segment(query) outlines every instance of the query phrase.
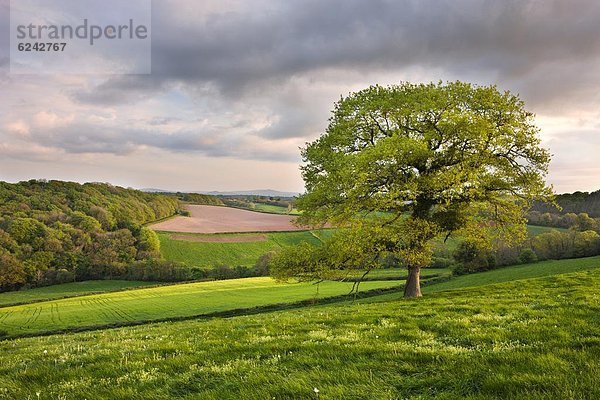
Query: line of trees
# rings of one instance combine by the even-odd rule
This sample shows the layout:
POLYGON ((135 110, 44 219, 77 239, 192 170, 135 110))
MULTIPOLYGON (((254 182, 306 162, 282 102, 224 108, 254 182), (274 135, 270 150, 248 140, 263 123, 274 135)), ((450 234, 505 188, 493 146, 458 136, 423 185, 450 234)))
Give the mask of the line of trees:
POLYGON ((592 218, 587 212, 582 212, 578 214, 572 213, 561 214, 548 212, 544 213, 537 211, 530 211, 527 216, 528 222, 533 225, 536 225, 569 229, 575 229, 580 231, 589 230, 593 230, 600 231, 600 218, 592 218))
POLYGON ((537 261, 567 259, 600 255, 600 231, 592 230, 578 231, 574 229, 565 231, 553 230, 535 236, 519 246, 510 246, 499 244, 494 251, 484 243, 476 240, 467 240, 459 244, 453 255, 453 270, 455 274, 462 274, 483 271, 503 266, 532 263, 537 261))
POLYGON ((594 218, 600 218, 600 190, 591 193, 578 191, 573 193, 557 195, 555 201, 560 206, 560 210, 550 204, 539 202, 534 203, 532 210, 541 213, 549 213, 553 214, 560 213, 564 214, 569 213, 573 213, 577 214, 581 213, 585 213, 594 218))
POLYGON ((215 196, 203 194, 193 193, 177 193, 176 196, 182 201, 194 204, 203 205, 209 205, 222 206, 224 205, 223 201, 219 198, 215 196))
POLYGON ((0 290, 9 290, 27 286, 39 286, 76 280, 109 278, 134 265, 148 265, 160 258, 160 243, 157 235, 143 224, 176 214, 180 206, 176 197, 146 193, 102 183, 79 183, 56 181, 32 180, 15 184, 0 182, 0 290))
POLYGON ((291 210, 294 206, 294 199, 290 198, 273 197, 261 196, 239 195, 240 196, 224 196, 220 197, 220 198, 224 204, 230 207, 252 209, 254 209, 255 202, 256 203, 288 208, 291 212, 291 210))

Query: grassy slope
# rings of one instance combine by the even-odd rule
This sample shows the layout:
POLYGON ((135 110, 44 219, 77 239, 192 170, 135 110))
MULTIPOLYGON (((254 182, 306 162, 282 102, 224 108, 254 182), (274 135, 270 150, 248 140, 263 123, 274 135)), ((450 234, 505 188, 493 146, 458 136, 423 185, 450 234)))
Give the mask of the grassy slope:
POLYGON ((531 264, 501 268, 494 270, 481 273, 461 276, 448 281, 433 285, 425 288, 423 292, 437 292, 445 290, 456 289, 493 284, 516 280, 543 277, 553 275, 592 269, 600 268, 600 256, 566 260, 550 260, 531 264))
MULTIPOLYGON (((438 292, 484 286, 519 280, 531 279, 555 275, 572 273, 582 271, 600 269, 600 256, 586 258, 562 260, 551 260, 531 264, 500 268, 498 269, 479 273, 455 277, 450 280, 423 286, 422 290, 425 295, 438 292)), ((381 302, 401 299, 403 293, 392 293, 370 298, 359 300, 362 302, 381 302)), ((424 269, 422 273, 428 270, 424 269)))
POLYGON ((10 292, 0 293, 0 308, 12 304, 49 300, 95 293, 106 292, 138 287, 153 285, 157 283, 151 282, 112 280, 102 280, 100 281, 88 281, 63 284, 25 290, 10 292))
MULTIPOLYGON (((364 279, 369 280, 391 279, 392 278, 401 280, 405 280, 407 277, 407 270, 404 268, 393 268, 389 269, 377 269, 370 271, 364 279)), ((421 270, 421 278, 426 279, 432 277, 449 277, 451 274, 451 270, 443 268, 426 268, 421 270)), ((363 273, 364 272, 354 271, 348 274, 348 277, 353 277, 358 278, 362 277, 363 273)))
POLYGON ((576 273, 432 294, 420 300, 362 304, 341 304, 226 319, 179 322, 48 337, 23 339, 0 342, 0 395, 9 398, 48 398, 139 398, 266 399, 276 398, 329 399, 459 398, 480 399, 500 398, 527 399, 600 399, 600 341, 598 316, 600 312, 600 269, 576 273))
POLYGON ((568 229, 560 228, 556 228, 543 226, 533 225, 528 225, 527 227, 529 234, 533 236, 548 232, 554 230, 563 231, 568 231, 568 229))
MULTIPOLYGON (((314 235, 326 238, 334 232, 333 228, 324 230, 295 232, 267 233, 268 240, 264 241, 236 243, 194 242, 170 239, 170 233, 158 232, 161 243, 162 256, 168 260, 182 262, 191 266, 210 267, 218 264, 250 266, 254 265, 260 256, 270 251, 277 250, 283 245, 293 245, 305 241, 316 244, 320 241, 314 235)), ((445 244, 441 240, 435 245, 438 255, 450 256, 460 241, 458 238, 451 237, 445 244)), ((536 235, 550 230, 553 228, 528 226, 531 235, 536 235)), ((191 236, 208 236, 199 234, 187 234, 191 236)), ((224 236, 219 234, 214 236, 224 236)))
MULTIPOLYGON (((276 250, 286 245, 294 245, 304 241, 315 244, 321 243, 317 237, 327 235, 327 230, 321 231, 310 231, 269 233, 265 234, 269 239, 262 241, 234 243, 200 242, 174 240, 170 239, 171 233, 158 233, 161 243, 161 253, 165 259, 185 263, 191 266, 209 267, 220 264, 225 264, 233 266, 253 266, 260 256, 270 251, 276 250)), ((201 237, 208 235, 194 234, 186 234, 191 237, 201 237)), ((210 235, 211 236, 227 236, 226 234, 210 235)))
MULTIPOLYGON (((348 294, 352 287, 352 282, 323 282, 317 286, 309 283, 295 284, 278 283, 270 278, 248 278, 222 281, 182 284, 70 298, 11 307, 0 308, 0 330, 10 335, 29 334, 64 329, 172 318, 179 318, 238 309, 284 303, 288 303, 315 298, 321 298, 348 294)), ((361 290, 376 289, 403 285, 403 281, 382 281, 361 283, 361 290)))
POLYGON ((267 204, 261 203, 252 203, 254 204, 253 208, 249 208, 252 210, 263 212, 276 214, 293 215, 300 215, 297 209, 293 208, 289 214, 288 212, 288 208, 286 207, 267 204))

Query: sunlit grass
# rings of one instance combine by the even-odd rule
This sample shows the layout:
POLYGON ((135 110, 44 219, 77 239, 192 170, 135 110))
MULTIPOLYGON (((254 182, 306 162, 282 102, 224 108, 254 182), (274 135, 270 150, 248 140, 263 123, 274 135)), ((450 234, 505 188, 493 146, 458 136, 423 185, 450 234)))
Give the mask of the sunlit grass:
MULTIPOLYGON (((253 236, 264 235, 268 239, 250 242, 227 243, 219 242, 199 242, 180 240, 175 240, 171 238, 172 233, 162 232, 158 233, 161 243, 161 253, 165 259, 184 263, 190 266, 210 268, 216 265, 243 266, 250 267, 255 265, 259 257, 271 251, 279 250, 284 246, 295 245, 304 241, 316 245, 320 244, 320 240, 330 234, 325 230, 311 231, 284 232, 257 234, 245 234, 253 236)), ((216 237, 223 237, 232 236, 231 234, 204 235, 200 234, 181 234, 176 234, 202 238, 207 236, 216 237)), ((242 234, 234 234, 233 236, 245 236, 242 234)))
POLYGON ((99 281, 88 281, 68 283, 31 289, 0 293, 0 306, 4 306, 13 304, 47 300, 81 295, 119 290, 144 286, 148 286, 156 284, 155 282, 130 281, 118 280, 101 280, 99 281))
POLYGON ((0 342, 0 397, 15 399, 197 398, 202 399, 464 399, 600 399, 600 343, 598 316, 600 312, 600 268, 576 273, 435 293, 418 300, 402 300, 374 303, 348 303, 234 318, 156 324, 119 329, 0 342))
MULTIPOLYGON (((276 304, 289 303, 316 298, 323 298, 348 294, 354 285, 349 282, 322 282, 317 285, 310 283, 282 283, 266 277, 209 282, 190 283, 70 298, 24 305, 0 308, 0 330, 9 335, 20 335, 59 330, 171 318, 181 318, 200 315, 276 304)), ((361 291, 401 286, 403 281, 362 282, 361 291)))

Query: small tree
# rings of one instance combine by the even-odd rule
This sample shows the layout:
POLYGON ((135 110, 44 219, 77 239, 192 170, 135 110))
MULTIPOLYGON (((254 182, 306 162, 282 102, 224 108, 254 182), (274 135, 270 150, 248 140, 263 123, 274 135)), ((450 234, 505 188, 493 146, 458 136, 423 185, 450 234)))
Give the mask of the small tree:
POLYGON ((138 251, 138 258, 141 259, 155 257, 160 258, 160 240, 156 232, 146 227, 140 229, 138 241, 137 245, 138 251))
POLYGON ((477 237, 492 241, 495 235, 502 235, 505 241, 517 241, 525 238, 525 221, 522 214, 534 200, 548 200, 552 192, 544 183, 550 156, 540 145, 532 114, 524 110, 524 103, 515 95, 497 90, 495 86, 482 87, 459 82, 444 84, 403 84, 388 87, 374 86, 343 98, 337 103, 325 134, 305 147, 302 153, 305 164, 301 168, 307 191, 297 200, 297 208, 303 211, 298 222, 312 226, 330 223, 343 229, 320 249, 292 248, 273 258, 271 272, 276 278, 301 277, 308 279, 323 278, 335 270, 377 268, 379 258, 384 254, 394 254, 409 271, 404 293, 407 298, 420 296, 420 269, 431 263, 431 239, 458 231, 466 237, 477 237))

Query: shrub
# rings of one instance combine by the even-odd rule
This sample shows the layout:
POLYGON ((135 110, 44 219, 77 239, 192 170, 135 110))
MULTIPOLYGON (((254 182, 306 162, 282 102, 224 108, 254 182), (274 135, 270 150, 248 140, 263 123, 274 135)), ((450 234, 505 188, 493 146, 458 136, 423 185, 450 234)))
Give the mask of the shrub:
POLYGON ((448 258, 442 257, 433 257, 432 262, 430 267, 433 268, 450 268, 453 266, 454 262, 453 260, 448 258))
POLYGON ((268 276, 269 274, 269 264, 271 260, 274 255, 274 252, 268 252, 259 257, 254 267, 254 271, 255 275, 260 276, 268 276))
POLYGON ((385 269, 396 268, 401 267, 401 260, 395 255, 391 253, 386 253, 382 258, 380 262, 382 268, 385 269))
POLYGON ((491 251, 485 248, 475 241, 471 240, 466 240, 459 245, 453 254, 453 256, 458 265, 453 269, 453 273, 460 274, 484 271, 494 268, 496 265, 496 261, 491 251))
POLYGON ((530 248, 525 248, 520 252, 519 257, 519 263, 524 264, 533 263, 538 261, 538 258, 536 253, 530 248))

